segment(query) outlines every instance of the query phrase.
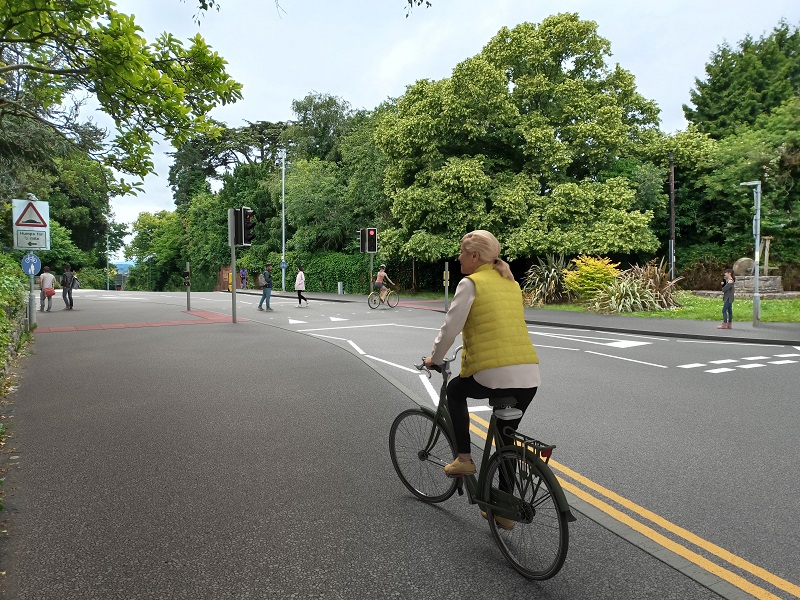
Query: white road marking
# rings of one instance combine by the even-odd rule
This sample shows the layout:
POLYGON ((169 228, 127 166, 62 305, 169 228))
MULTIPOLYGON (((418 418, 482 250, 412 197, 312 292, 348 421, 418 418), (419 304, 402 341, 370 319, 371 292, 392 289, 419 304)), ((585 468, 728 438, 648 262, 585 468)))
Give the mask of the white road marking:
POLYGON ((736 369, 726 368, 719 368, 717 369, 713 369, 707 370, 704 372, 713 373, 720 373, 733 371, 736 369))
POLYGON ((724 359, 720 360, 708 361, 712 364, 722 364, 733 363, 738 362, 738 359, 724 359))
POLYGON ((737 365, 738 368, 743 369, 747 369, 754 368, 763 367, 767 366, 762 364, 756 363, 750 363, 752 364, 741 365, 737 365))
POLYGON ((434 405, 438 407, 439 401, 439 394, 434 388, 429 378, 424 372, 419 375, 424 388, 427 390, 434 405))
POLYGON ((557 349, 571 351, 580 351, 579 349, 575 348, 570 348, 562 347, 550 346, 536 343, 535 348, 540 348, 557 349))
POLYGON ((288 321, 290 325, 293 324, 305 324, 308 322, 306 321, 300 320, 296 320, 289 318, 288 321))
POLYGON ((330 317, 330 320, 335 322, 340 321, 346 321, 349 320, 345 318, 331 317, 330 317))
POLYGON ((345 338, 341 338, 332 336, 328 336, 320 334, 311 334, 317 337, 342 341, 350 341, 345 338))
POLYGON ((702 367, 706 366, 705 363, 689 363, 691 364, 678 365, 677 368, 685 368, 685 369, 702 367))
POLYGON ((349 345, 351 345, 358 353, 362 355, 366 355, 366 352, 364 351, 357 345, 351 340, 347 340, 349 345))
POLYGON ((774 356, 782 358, 795 357, 800 357, 800 354, 793 353, 790 353, 786 354, 777 354, 774 356))
POLYGON ((769 360, 770 364, 774 364, 778 365, 783 364, 797 363, 799 361, 787 359, 785 360, 774 361, 770 361, 769 360))
POLYGON ((415 373, 419 370, 406 367, 371 355, 365 354, 366 357, 386 364, 406 371, 415 373))
POLYGON ((611 355, 601 353, 587 350, 585 352, 598 355, 616 359, 652 366, 660 368, 668 368, 667 366, 635 360, 627 358, 611 355))
POLYGON ((771 358, 767 356, 757 356, 753 357, 743 357, 742 360, 765 360, 769 358, 771 358))
POLYGON ((622 340, 611 338, 571 334, 561 334, 533 331, 529 331, 529 333, 546 337, 551 337, 559 339, 590 344, 621 348, 627 348, 645 345, 649 345, 651 342, 627 340, 622 340))
MULTIPOLYGON (((368 325, 353 325, 349 326, 333 327, 320 328, 297 330, 303 332, 326 331, 340 330, 349 329, 368 328, 379 327, 387 327, 395 324, 372 324, 368 325)), ((296 321, 301 323, 304 321, 296 321)))
POLYGON ((679 343, 713 344, 726 345, 737 345, 746 346, 751 348, 760 346, 769 347, 781 347, 781 344, 767 343, 762 344, 758 344, 743 342, 712 341, 699 340, 687 339, 676 339, 675 341, 679 343))

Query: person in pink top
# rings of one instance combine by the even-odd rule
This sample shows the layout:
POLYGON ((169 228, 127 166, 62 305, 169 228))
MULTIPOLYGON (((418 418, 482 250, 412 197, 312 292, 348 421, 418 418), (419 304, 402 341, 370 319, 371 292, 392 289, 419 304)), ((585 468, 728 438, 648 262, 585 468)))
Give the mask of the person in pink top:
POLYGON ((302 293, 305 289, 305 277, 303 269, 301 265, 297 265, 298 272, 295 283, 294 288, 297 293, 298 299, 298 307, 302 307, 302 301, 306 301, 306 308, 308 305, 308 300, 304 297, 302 293))

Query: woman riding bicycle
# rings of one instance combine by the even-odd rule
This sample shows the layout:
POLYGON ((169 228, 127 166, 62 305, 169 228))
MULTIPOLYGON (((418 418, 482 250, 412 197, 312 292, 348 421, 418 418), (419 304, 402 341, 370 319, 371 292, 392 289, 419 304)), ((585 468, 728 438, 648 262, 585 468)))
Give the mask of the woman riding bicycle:
MULTIPOLYGON (((508 264, 499 258, 501 247, 497 239, 488 231, 476 230, 462 237, 459 260, 464 277, 459 283, 444 322, 435 340, 431 356, 425 358, 425 366, 440 365, 459 332, 462 333, 463 350, 460 374, 449 381, 447 388, 448 408, 453 421, 458 457, 443 468, 448 475, 463 475, 476 473, 476 468, 472 459, 469 426, 468 396, 476 399, 512 396, 518 401, 516 407, 524 412, 532 400, 540 383, 538 358, 525 324, 521 289, 513 277, 508 264)), ((517 427, 522 418, 504 422, 500 430, 504 445, 511 443, 502 432, 505 426, 517 427)))
POLYGON ((385 297, 389 290, 387 286, 383 283, 386 279, 390 284, 394 285, 394 282, 390 279, 388 275, 385 271, 386 267, 384 264, 381 264, 377 275, 375 284, 380 294, 380 301, 383 302, 385 301, 385 297))

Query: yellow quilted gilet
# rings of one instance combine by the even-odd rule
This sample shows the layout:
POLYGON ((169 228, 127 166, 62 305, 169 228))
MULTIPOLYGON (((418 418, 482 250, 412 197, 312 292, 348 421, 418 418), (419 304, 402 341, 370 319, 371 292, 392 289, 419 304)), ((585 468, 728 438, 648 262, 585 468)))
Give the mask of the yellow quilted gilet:
POLYGON ((462 331, 463 349, 460 377, 467 377, 486 369, 512 365, 539 363, 538 357, 529 336, 524 319, 521 288, 518 283, 502 277, 490 264, 480 266, 473 274, 467 276, 475 284, 476 294, 466 323, 462 331))

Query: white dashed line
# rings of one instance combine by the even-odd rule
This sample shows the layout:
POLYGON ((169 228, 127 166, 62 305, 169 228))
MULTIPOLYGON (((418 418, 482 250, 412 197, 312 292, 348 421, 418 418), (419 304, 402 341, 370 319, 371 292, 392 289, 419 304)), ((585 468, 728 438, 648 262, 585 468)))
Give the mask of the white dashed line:
POLYGON ((726 368, 716 368, 718 369, 713 369, 707 370, 704 372, 713 373, 717 373, 730 372, 735 370, 736 369, 726 368))
POLYGON ((706 366, 705 363, 690 363, 692 364, 678 365, 677 368, 682 368, 686 369, 702 367, 706 366))
POLYGON ((783 364, 797 363, 799 361, 786 359, 787 360, 772 361, 768 361, 771 363, 769 364, 774 364, 778 365, 783 364))
POLYGON ((767 356, 757 356, 753 357, 745 357, 741 359, 743 360, 765 360, 769 358, 771 358, 767 356))
POLYGON ((724 359, 720 360, 708 361, 712 364, 725 364, 738 362, 738 359, 724 359))
POLYGON ((754 368, 763 367, 767 366, 762 364, 756 363, 750 363, 752 364, 740 365, 736 366, 741 369, 747 369, 754 368))

